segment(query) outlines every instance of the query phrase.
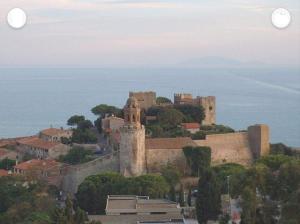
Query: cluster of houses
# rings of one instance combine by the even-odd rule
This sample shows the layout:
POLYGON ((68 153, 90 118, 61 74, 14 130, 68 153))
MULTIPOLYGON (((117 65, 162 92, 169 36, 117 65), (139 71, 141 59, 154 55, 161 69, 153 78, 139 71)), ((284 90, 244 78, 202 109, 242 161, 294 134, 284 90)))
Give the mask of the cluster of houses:
POLYGON ((72 130, 67 130, 55 128, 49 128, 41 131, 38 135, 34 136, 8 140, 4 140, 0 141, 0 161, 6 159, 15 160, 16 163, 12 170, 8 171, 0 168, 0 176, 17 175, 25 175, 28 177, 38 178, 44 180, 52 185, 57 185, 62 181, 60 181, 63 176, 63 172, 67 165, 56 161, 59 156, 67 154, 71 150, 69 146, 61 143, 61 138, 71 138, 72 134, 72 130), (25 159, 28 161, 21 162, 25 159), (13 150, 9 149, 13 147, 13 150))

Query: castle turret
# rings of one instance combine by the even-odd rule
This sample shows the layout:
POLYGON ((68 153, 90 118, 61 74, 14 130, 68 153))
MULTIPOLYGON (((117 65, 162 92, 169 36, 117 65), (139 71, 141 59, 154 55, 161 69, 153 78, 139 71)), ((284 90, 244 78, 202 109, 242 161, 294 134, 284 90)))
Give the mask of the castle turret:
POLYGON ((141 110, 138 101, 135 97, 130 97, 127 102, 124 108, 124 112, 125 122, 124 126, 120 128, 121 139, 120 144, 120 171, 123 175, 128 176, 137 176, 146 173, 146 162, 145 139, 145 130, 144 126, 140 122, 140 112, 141 110))

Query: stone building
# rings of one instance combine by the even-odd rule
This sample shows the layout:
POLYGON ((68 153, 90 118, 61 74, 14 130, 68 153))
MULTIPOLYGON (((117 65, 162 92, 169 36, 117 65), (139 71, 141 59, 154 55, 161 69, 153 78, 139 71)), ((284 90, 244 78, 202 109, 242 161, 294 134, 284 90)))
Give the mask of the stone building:
POLYGON ((199 105, 203 107, 205 112, 205 118, 202 122, 203 125, 209 125, 216 124, 216 100, 215 96, 210 96, 204 97, 198 96, 195 98, 193 98, 192 94, 180 93, 178 94, 174 94, 174 104, 177 105, 184 105, 186 104, 199 105))
POLYGON ((116 131, 120 129, 124 124, 124 119, 113 116, 109 116, 102 119, 102 130, 106 133, 108 133, 116 131))
POLYGON ((129 93, 129 97, 133 97, 136 98, 139 104, 140 108, 146 110, 151 107, 156 105, 156 93, 151 91, 149 92, 131 92, 129 93))
POLYGON ((61 142, 61 138, 68 138, 68 139, 72 137, 72 130, 64 130, 63 128, 57 129, 59 128, 49 128, 44 130, 43 130, 39 133, 39 137, 44 140, 46 141, 55 142, 61 142))
POLYGON ((53 185, 60 187, 62 179, 63 179, 63 171, 66 165, 62 163, 60 163, 54 160, 50 159, 41 160, 37 159, 33 159, 28 161, 18 164, 14 167, 14 174, 17 175, 23 175, 29 177, 46 181, 48 184, 53 185))
POLYGON ((60 156, 60 155, 64 155, 68 153, 70 149, 70 147, 59 142, 55 142, 49 141, 44 140, 35 136, 34 137, 30 137, 22 139, 17 141, 17 146, 19 151, 24 154, 28 153, 36 157, 37 158, 43 159, 50 158, 56 158, 60 156))
POLYGON ((109 195, 107 199, 106 208, 106 215, 93 215, 89 216, 89 220, 100 221, 103 223, 112 224, 123 224, 152 223, 156 223, 183 224, 184 222, 180 207, 174 202, 164 199, 151 199, 147 196, 116 195, 109 195))
POLYGON ((124 126, 120 128, 120 171, 123 175, 128 176, 135 176, 140 175, 146 172, 146 163, 145 140, 145 127, 141 124, 140 119, 140 115, 141 109, 139 105, 138 100, 134 97, 130 97, 127 102, 124 108, 124 112, 125 122, 124 126))

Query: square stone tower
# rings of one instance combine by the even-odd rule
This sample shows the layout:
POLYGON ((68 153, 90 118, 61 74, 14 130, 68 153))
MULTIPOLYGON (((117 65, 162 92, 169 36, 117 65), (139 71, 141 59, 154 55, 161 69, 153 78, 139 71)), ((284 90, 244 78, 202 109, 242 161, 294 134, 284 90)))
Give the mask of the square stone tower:
POLYGON ((205 118, 202 122, 203 125, 209 125, 216 124, 216 97, 214 96, 208 96, 206 97, 198 96, 195 98, 193 98, 192 94, 186 93, 176 93, 178 94, 174 94, 174 104, 177 105, 191 104, 192 105, 199 105, 203 107, 204 109, 205 114, 205 118))
POLYGON ((135 97, 130 97, 127 102, 124 108, 124 112, 125 122, 124 126, 120 128, 120 134, 121 138, 120 143, 120 172, 125 176, 137 176, 146 173, 146 162, 145 139, 145 130, 144 126, 140 122, 140 112, 141 110, 138 101, 135 97))
POLYGON ((258 125, 249 126, 248 129, 248 137, 251 150, 255 159, 256 159, 262 156, 268 155, 270 151, 269 134, 269 128, 267 125, 261 124, 256 124, 258 125))

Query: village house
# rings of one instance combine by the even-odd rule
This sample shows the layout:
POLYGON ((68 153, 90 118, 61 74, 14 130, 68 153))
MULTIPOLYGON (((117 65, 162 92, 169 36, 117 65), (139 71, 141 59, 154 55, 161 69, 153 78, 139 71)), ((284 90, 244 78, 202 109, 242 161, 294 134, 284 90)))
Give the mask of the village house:
POLYGON ((0 169, 0 177, 10 176, 8 175, 10 175, 8 170, 0 169))
POLYGON ((182 123, 181 126, 181 128, 187 131, 188 131, 193 134, 199 131, 200 129, 200 124, 198 123, 182 123))
POLYGON ((109 195, 107 199, 106 208, 106 215, 101 215, 89 216, 90 220, 96 220, 106 224, 125 224, 148 223, 175 223, 179 224, 184 223, 180 207, 177 203, 164 199, 151 199, 147 196, 116 195, 109 195))
POLYGON ((15 151, 9 150, 5 148, 0 148, 0 160, 7 159, 5 158, 12 160, 16 160, 18 157, 18 153, 15 151))
POLYGON ((62 163, 60 163, 52 159, 41 160, 37 159, 34 159, 18 164, 14 167, 14 174, 19 175, 29 176, 38 179, 46 181, 47 183, 51 185, 60 186, 63 176, 64 171, 63 173, 64 168, 66 165, 62 163))
POLYGON ((64 130, 63 128, 57 129, 59 128, 50 128, 43 130, 39 133, 39 137, 44 140, 46 141, 55 142, 61 142, 62 137, 63 138, 67 138, 68 139, 72 137, 72 130, 64 130))
POLYGON ((57 142, 55 142, 47 141, 37 137, 29 137, 17 141, 17 144, 19 148, 19 151, 23 153, 23 154, 27 153, 41 159, 52 158, 56 158, 60 156, 60 155, 64 155, 67 154, 70 149, 70 147, 61 143, 57 142))
POLYGON ((106 116, 106 117, 102 119, 102 130, 106 133, 110 133, 120 129, 124 124, 124 119, 113 116, 106 116))

